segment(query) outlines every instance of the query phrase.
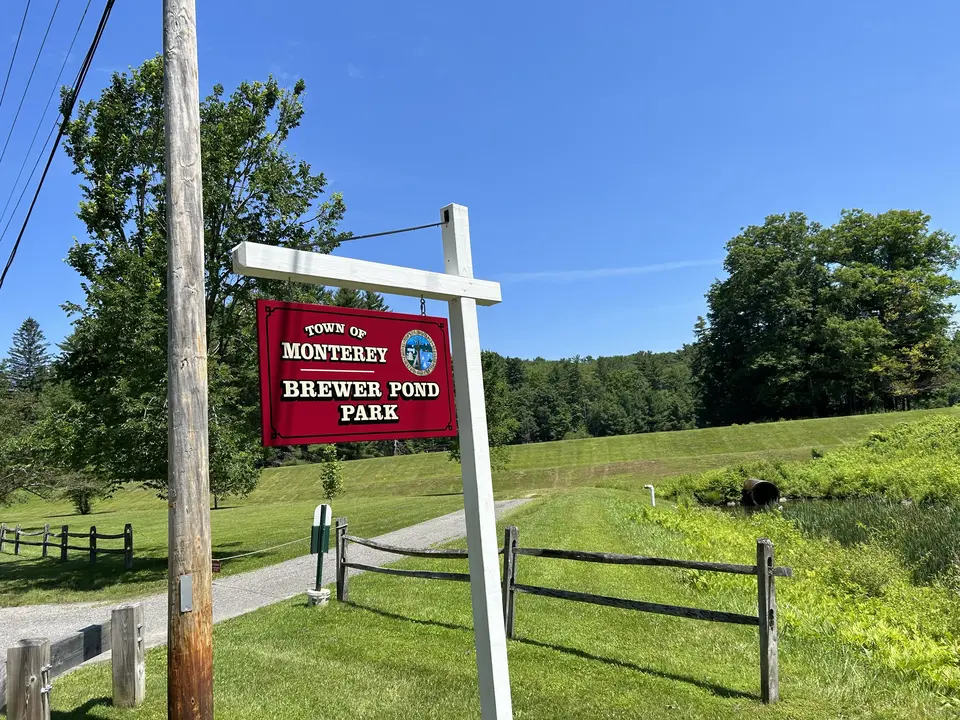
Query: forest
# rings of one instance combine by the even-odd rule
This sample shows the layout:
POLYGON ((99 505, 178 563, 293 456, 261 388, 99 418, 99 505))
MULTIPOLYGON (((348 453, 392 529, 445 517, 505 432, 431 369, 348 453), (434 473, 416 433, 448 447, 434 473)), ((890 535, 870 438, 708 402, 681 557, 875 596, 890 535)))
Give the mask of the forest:
MULTIPOLYGON (((706 289, 708 312, 691 329, 691 342, 673 352, 550 360, 504 357, 491 350, 482 356, 490 440, 493 446, 948 405, 960 398, 960 348, 951 300, 960 290, 953 276, 960 256, 952 234, 931 227, 931 218, 920 210, 844 211, 833 225, 821 225, 799 212, 772 215, 727 241, 723 276, 706 289)), ((78 216, 88 232, 70 248, 66 261, 80 277, 84 301, 63 304, 72 330, 57 348, 50 347, 34 319, 25 319, 0 370, 0 503, 19 491, 70 496, 81 509, 122 483, 139 483, 163 495, 166 483, 166 245, 164 223, 162 64, 156 57, 128 73, 116 73, 99 98, 83 102, 65 128, 65 150, 82 188, 78 216)), ((259 297, 386 310, 385 299, 374 294, 239 277, 232 272, 228 251, 242 239, 315 252, 332 252, 350 235, 338 229, 347 210, 344 198, 328 190, 326 177, 287 149, 287 141, 303 120, 302 80, 288 90, 273 80, 243 83, 228 95, 219 84, 201 103, 207 327, 209 353, 211 490, 215 497, 250 493, 263 466, 323 460, 330 450, 318 447, 260 448, 254 304, 259 297)), ((454 442, 437 440, 340 445, 339 459, 429 451, 458 452, 454 442)))

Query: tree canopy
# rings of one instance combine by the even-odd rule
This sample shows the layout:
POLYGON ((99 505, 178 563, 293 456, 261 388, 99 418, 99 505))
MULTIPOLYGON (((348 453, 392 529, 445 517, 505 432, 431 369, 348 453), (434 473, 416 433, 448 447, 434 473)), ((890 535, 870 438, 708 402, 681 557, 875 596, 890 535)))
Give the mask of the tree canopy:
MULTIPOLYGON (((65 149, 81 182, 80 216, 88 235, 70 250, 67 261, 81 276, 85 302, 65 305, 74 327, 66 343, 60 376, 70 384, 75 400, 74 423, 83 428, 76 462, 121 481, 140 481, 163 492, 166 482, 166 251, 162 84, 162 60, 158 57, 127 73, 116 73, 98 99, 83 102, 66 128, 65 149)), ((288 140, 303 119, 303 81, 285 90, 272 77, 265 82, 243 82, 228 96, 220 84, 201 102, 205 259, 205 299, 209 355, 211 488, 216 497, 246 493, 255 486, 260 461, 254 300, 259 296, 301 301, 383 306, 379 296, 242 277, 233 273, 229 250, 243 240, 316 252, 331 252, 343 235, 336 229, 346 210, 340 194, 326 195, 326 178, 287 150, 288 140)))
POLYGON ((948 335, 953 308, 948 298, 960 291, 960 284, 950 276, 960 257, 952 235, 929 228, 930 217, 921 212, 895 210, 875 215, 859 210, 845 211, 835 225, 823 228, 800 213, 769 216, 762 226, 749 226, 727 244, 726 278, 715 282, 708 292, 708 321, 698 326, 696 373, 698 378, 699 418, 703 424, 727 424, 905 408, 931 400, 951 382, 953 346, 948 335))

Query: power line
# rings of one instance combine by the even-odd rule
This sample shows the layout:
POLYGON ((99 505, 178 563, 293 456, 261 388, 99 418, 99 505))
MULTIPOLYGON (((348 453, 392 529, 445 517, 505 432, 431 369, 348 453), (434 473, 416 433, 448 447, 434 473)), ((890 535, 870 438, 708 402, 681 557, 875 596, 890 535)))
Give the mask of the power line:
POLYGON ((2 162, 28 92, 36 69, 47 39, 59 6, 61 0, 57 0, 55 6, 38 51, 28 79, 27 84, 21 97, 18 107, 2 150, 0 153, 0 164, 2 162))
POLYGON ((30 0, 27 0, 27 2, 19 30, 14 50, 8 69, 4 83, 2 92, 0 92, 0 106, 2 106, 10 76, 15 60, 30 5, 30 0))
POLYGON ((79 71, 70 98, 70 102, 63 115, 58 132, 28 211, 6 264, 0 276, 0 287, 1 289, 9 270, 12 265, 38 198, 47 174, 54 159, 67 124, 71 116, 84 81, 88 72, 102 36, 115 0, 107 0, 102 16, 99 22, 97 30, 79 71))
MULTIPOLYGON (((46 148, 58 126, 56 120, 51 127, 45 140, 42 148, 36 159, 27 182, 22 188, 13 211, 10 215, 0 235, 0 242, 4 238, 28 189, 30 181, 36 173, 43 155, 43 149, 46 148)), ((0 215, 1 220, 3 215, 0 215)))
MULTIPOLYGON (((60 81, 91 4, 93 0, 87 0, 87 2, 61 66, 33 136, 3 209, 0 213, 0 223, 5 216, 35 144, 42 126, 43 120, 60 85, 60 81)), ((42 148, 30 176, 31 179, 35 172, 42 154, 42 148)), ((48 143, 56 126, 56 120, 53 127, 48 135, 43 147, 48 143)), ((14 215, 25 192, 22 192, 13 211, 14 215)), ((6 226, 1 234, 1 238, 6 231, 6 226)))

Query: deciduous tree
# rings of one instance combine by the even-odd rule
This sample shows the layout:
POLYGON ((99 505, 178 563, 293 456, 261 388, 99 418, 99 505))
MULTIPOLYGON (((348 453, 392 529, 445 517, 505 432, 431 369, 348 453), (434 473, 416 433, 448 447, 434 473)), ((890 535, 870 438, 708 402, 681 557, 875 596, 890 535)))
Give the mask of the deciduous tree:
MULTIPOLYGON (((166 482, 166 259, 162 60, 158 57, 127 73, 116 73, 98 99, 83 102, 66 128, 65 148, 81 181, 83 197, 79 213, 88 233, 72 247, 66 260, 82 277, 85 302, 65 306, 74 323, 61 373, 71 384, 84 426, 78 464, 122 481, 140 481, 163 492, 166 482)), ((346 209, 339 194, 325 196, 327 179, 287 149, 288 140, 303 118, 304 81, 284 90, 272 77, 265 82, 243 82, 229 96, 219 84, 201 103, 207 337, 209 350, 211 479, 216 500, 223 494, 245 494, 254 484, 259 419, 254 312, 254 298, 263 295, 284 300, 331 301, 326 289, 237 276, 232 270, 230 248, 243 241, 328 253, 342 236, 336 228, 346 209)))
POLYGON ((737 423, 903 408, 936 394, 949 380, 952 353, 948 333, 953 307, 949 299, 960 287, 950 274, 960 259, 953 237, 941 230, 929 230, 929 216, 917 211, 891 211, 876 215, 853 209, 843 213, 837 224, 825 229, 799 213, 769 216, 762 226, 749 226, 728 243, 725 264, 728 277, 714 283, 708 294, 708 324, 698 325, 695 359, 702 422, 713 424, 737 423))

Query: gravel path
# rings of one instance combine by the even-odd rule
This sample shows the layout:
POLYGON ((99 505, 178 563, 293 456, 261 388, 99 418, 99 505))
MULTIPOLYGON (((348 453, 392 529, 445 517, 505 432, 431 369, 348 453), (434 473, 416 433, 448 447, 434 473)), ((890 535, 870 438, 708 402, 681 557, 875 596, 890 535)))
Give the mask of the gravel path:
MULTIPOLYGON (((215 579, 213 585, 213 601, 214 623, 219 622, 304 593, 313 586, 316 566, 316 556, 305 555, 291 560, 246 573, 215 579)), ((105 622, 110 616, 111 609, 122 601, 114 601, 109 603, 97 602, 0 608, 0 649, 11 647, 21 638, 44 637, 56 640, 90 625, 105 622)), ((381 542, 406 547, 428 547, 465 536, 464 514, 462 510, 376 537, 381 542)), ((135 599, 143 604, 147 647, 165 644, 167 628, 167 594, 163 593, 135 599)), ((397 556, 353 544, 350 549, 350 561, 379 566, 397 560, 397 556)), ((334 579, 335 554, 331 548, 324 561, 323 577, 331 583, 334 579)), ((497 517, 528 501, 520 499, 496 502, 497 517)), ((0 686, 5 678, 0 677, 0 686)))

